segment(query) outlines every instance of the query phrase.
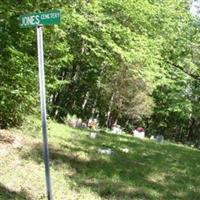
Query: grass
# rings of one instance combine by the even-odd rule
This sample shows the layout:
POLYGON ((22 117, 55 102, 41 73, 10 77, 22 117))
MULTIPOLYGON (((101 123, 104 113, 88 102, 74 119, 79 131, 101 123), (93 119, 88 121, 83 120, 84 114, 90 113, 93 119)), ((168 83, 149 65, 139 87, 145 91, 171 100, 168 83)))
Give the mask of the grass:
MULTIPOLYGON (((51 169, 54 199, 59 200, 136 200, 200 200, 200 151, 183 146, 167 143, 163 144, 159 144, 152 141, 135 139, 131 136, 127 135, 115 135, 104 132, 99 132, 97 139, 90 139, 88 130, 73 129, 65 125, 56 123, 51 121, 48 126, 49 128, 49 138, 51 169), (115 152, 111 155, 98 154, 97 149, 102 147, 110 148, 115 152), (123 153, 122 148, 129 148, 129 153, 123 153)), ((0 142, 1 151, 0 158, 0 199, 3 200, 11 199, 18 200, 28 199, 33 200, 41 200, 45 199, 44 169, 41 132, 39 127, 40 121, 34 118, 29 118, 24 127, 20 130, 12 130, 6 132, 20 141, 24 146, 19 149, 13 148, 12 143, 0 142)))

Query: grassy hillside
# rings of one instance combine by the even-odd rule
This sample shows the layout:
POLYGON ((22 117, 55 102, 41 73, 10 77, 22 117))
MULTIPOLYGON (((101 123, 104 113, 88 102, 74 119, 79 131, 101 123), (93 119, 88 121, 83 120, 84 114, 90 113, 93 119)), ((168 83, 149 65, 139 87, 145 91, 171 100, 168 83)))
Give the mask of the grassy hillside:
MULTIPOLYGON (((200 152, 196 150, 168 143, 160 144, 147 140, 144 141, 135 139, 131 136, 127 135, 123 135, 119 136, 103 132, 98 133, 97 139, 90 139, 88 130, 82 130, 74 129, 62 124, 51 122, 49 124, 49 136, 51 164, 51 169, 54 198, 56 200, 130 200, 174 200, 178 199, 183 200, 200 200, 200 152), (112 155, 98 154, 97 149, 102 147, 113 149, 112 155), (122 151, 123 148, 128 148, 128 154, 122 151)), ((42 140, 39 125, 39 120, 34 119, 29 119, 21 130, 0 131, 0 200, 6 200, 10 199, 21 200, 25 199, 40 200, 45 199, 44 168, 42 150, 42 140)))

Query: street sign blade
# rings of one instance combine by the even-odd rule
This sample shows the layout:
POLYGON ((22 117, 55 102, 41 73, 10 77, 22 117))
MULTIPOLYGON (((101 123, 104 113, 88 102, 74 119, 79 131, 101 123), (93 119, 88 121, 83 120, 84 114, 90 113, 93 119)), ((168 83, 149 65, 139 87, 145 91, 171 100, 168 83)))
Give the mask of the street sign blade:
POLYGON ((52 25, 59 24, 60 22, 60 18, 61 14, 59 10, 55 10, 53 11, 44 12, 40 13, 36 13, 21 15, 20 18, 20 23, 21 27, 27 28, 25 27, 31 27, 41 25, 52 25))

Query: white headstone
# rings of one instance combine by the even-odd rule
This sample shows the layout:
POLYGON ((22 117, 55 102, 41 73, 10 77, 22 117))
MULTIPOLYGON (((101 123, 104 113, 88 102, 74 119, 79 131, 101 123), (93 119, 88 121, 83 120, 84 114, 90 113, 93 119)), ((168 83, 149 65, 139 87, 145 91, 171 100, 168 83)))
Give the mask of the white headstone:
POLYGON ((95 139, 97 137, 97 133, 93 132, 90 133, 90 138, 93 139, 95 139))
POLYGON ((137 138, 144 139, 145 135, 145 132, 140 132, 136 130, 133 131, 133 136, 137 138))
POLYGON ((102 149, 104 148, 100 148, 96 150, 98 151, 97 152, 101 154, 108 154, 109 155, 113 153, 113 152, 110 148, 102 149))
POLYGON ((119 126, 115 126, 113 127, 112 128, 112 133, 117 134, 122 134, 122 130, 119 126))
POLYGON ((130 152, 129 151, 129 149, 128 148, 124 148, 120 150, 123 152, 126 153, 130 152))
POLYGON ((155 137, 152 135, 150 138, 150 140, 155 140, 155 137))
POLYGON ((194 0, 192 4, 191 5, 190 11, 193 16, 200 16, 200 0, 194 0))

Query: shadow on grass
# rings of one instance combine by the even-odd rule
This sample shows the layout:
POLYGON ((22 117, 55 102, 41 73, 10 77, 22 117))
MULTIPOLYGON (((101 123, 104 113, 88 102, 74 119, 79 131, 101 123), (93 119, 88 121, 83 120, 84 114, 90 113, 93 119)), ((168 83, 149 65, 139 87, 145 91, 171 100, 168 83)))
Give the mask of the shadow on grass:
MULTIPOLYGON (((75 173, 67 177, 76 182, 79 187, 85 187, 97 193, 102 197, 106 199, 115 199, 119 200, 123 199, 132 200, 130 199, 161 200, 177 199, 188 200, 200 200, 199 182, 200 180, 197 175, 200 173, 200 164, 198 158, 200 153, 171 145, 159 145, 151 142, 136 140, 130 137, 101 133, 95 140, 90 139, 87 137, 77 136, 72 140, 65 141, 65 143, 56 148, 54 146, 50 146, 50 159, 54 168, 64 165, 70 166, 70 168, 74 169, 75 173), (116 152, 112 155, 104 155, 98 154, 96 150, 101 146, 110 148, 116 152), (125 153, 120 150, 120 147, 129 149, 129 153, 125 153)), ((41 143, 33 146, 30 152, 23 155, 23 159, 30 158, 38 162, 43 162, 42 147, 41 143)))
POLYGON ((28 197, 28 195, 22 192, 20 192, 18 193, 10 190, 0 183, 0 200, 29 200, 32 198, 28 197))
POLYGON ((100 180, 96 181, 86 180, 84 181, 83 179, 82 183, 84 186, 92 188, 93 191, 98 193, 100 196, 105 198, 106 199, 110 199, 111 197, 115 197, 113 198, 118 200, 127 199, 137 199, 139 198, 140 200, 142 199, 146 200, 146 199, 150 200, 154 200, 154 199, 148 192, 148 190, 146 190, 143 188, 137 188, 131 187, 127 185, 119 183, 114 182, 111 180, 100 180))

